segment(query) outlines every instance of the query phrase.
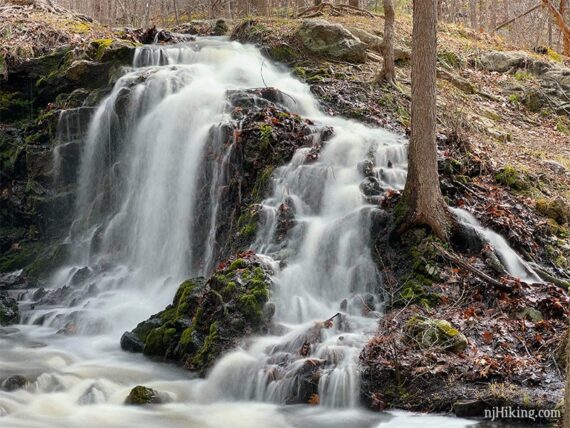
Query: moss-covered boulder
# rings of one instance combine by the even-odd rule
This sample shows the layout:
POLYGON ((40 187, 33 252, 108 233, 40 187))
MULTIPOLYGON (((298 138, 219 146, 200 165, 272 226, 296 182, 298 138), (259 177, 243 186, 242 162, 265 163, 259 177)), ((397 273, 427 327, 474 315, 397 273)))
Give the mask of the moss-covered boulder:
POLYGON ((130 405, 140 405, 159 404, 163 402, 162 398, 161 398, 159 393, 156 390, 140 385, 133 388, 125 400, 125 404, 130 405))
POLYGON ((141 352, 148 356, 181 363, 188 369, 203 374, 223 352, 236 346, 244 336, 261 333, 267 330, 271 319, 271 311, 263 311, 270 295, 271 269, 260 260, 254 253, 248 252, 232 258, 218 267, 209 279, 199 278, 188 280, 181 284, 171 304, 161 312, 142 322, 131 332, 126 332, 121 339, 122 349, 132 352, 141 352))
POLYGON ((443 348, 452 352, 462 352, 467 348, 468 342, 467 338, 446 320, 426 318, 416 316, 409 319, 406 325, 406 333, 409 340, 416 346, 422 349, 427 349, 437 347, 443 348))
POLYGON ((551 199, 547 199, 541 198, 536 201, 536 207, 538 211, 542 214, 555 221, 561 225, 568 223, 570 219, 570 206, 561 198, 551 199))

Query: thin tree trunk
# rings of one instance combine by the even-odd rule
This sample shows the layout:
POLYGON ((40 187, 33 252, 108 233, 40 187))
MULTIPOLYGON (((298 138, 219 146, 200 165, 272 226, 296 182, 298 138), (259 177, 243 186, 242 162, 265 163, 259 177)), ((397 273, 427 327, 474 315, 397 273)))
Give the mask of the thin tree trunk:
POLYGON ((477 29, 478 25, 477 20, 477 0, 469 0, 470 12, 469 11, 470 16, 470 20, 471 28, 476 29, 477 29))
POLYGON ((180 23, 179 13, 178 9, 177 0, 173 0, 173 4, 175 13, 176 24, 179 25, 180 23))
MULTIPOLYGON (((561 31, 563 42, 563 51, 565 55, 570 56, 570 38, 567 34, 562 31, 561 31)), ((559 10, 560 14, 564 20, 566 12, 567 6, 567 0, 561 0, 559 10)))
POLYGON ((408 172, 404 191, 400 202, 402 210, 400 233, 414 225, 428 225, 440 239, 447 239, 451 220, 440 188, 437 161, 436 128, 436 56, 437 34, 437 0, 415 0, 413 4, 413 21, 412 52, 411 133, 408 156, 408 172))
POLYGON ((395 85, 395 69, 394 46, 394 30, 395 14, 393 0, 383 0, 384 16, 384 36, 382 50, 384 60, 382 70, 380 71, 375 79, 376 82, 387 82, 395 85))

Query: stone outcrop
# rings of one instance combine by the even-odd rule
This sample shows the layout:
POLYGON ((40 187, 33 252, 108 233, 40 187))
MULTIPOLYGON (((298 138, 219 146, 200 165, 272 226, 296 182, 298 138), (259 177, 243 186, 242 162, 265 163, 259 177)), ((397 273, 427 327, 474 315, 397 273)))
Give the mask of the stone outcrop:
POLYGON ((365 62, 366 58, 366 44, 340 24, 335 24, 322 20, 305 20, 298 29, 297 34, 306 49, 313 53, 328 58, 350 62, 359 63, 365 62))
POLYGON ((222 353, 237 346, 243 337, 267 331, 271 320, 272 311, 263 310, 269 299, 272 270, 252 253, 245 253, 231 259, 220 265, 209 279, 199 278, 190 279, 181 284, 171 305, 161 312, 140 323, 132 332, 126 332, 121 339, 121 345, 124 350, 132 352, 140 352, 151 357, 178 362, 188 369, 203 374, 222 353))

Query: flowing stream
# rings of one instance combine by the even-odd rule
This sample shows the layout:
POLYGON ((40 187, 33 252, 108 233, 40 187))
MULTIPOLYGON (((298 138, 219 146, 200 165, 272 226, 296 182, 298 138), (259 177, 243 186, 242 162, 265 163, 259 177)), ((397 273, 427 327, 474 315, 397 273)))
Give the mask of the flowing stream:
MULTIPOLYGON (((112 93, 96 108, 83 144, 74 221, 67 238, 71 250, 68 263, 53 276, 50 286, 60 292, 58 301, 34 309, 24 300, 23 324, 0 332, 0 379, 19 373, 29 380, 24 388, 11 392, 0 391, 0 426, 5 427, 327 427, 464 427, 475 423, 454 418, 393 412, 380 414, 369 412, 359 406, 358 354, 377 326, 382 310, 381 276, 373 263, 368 243, 371 217, 377 208, 362 196, 358 163, 368 161, 374 178, 383 189, 404 187, 406 162, 405 140, 393 134, 322 113, 306 85, 293 78, 289 72, 265 61, 256 48, 217 39, 204 39, 185 45, 139 48, 133 65, 116 83, 112 93), (289 95, 282 101, 292 111, 336 130, 315 163, 305 164, 305 149, 298 150, 291 162, 274 172, 272 190, 263 203, 263 225, 258 232, 253 249, 276 268, 272 298, 276 308, 275 321, 282 328, 279 334, 249 339, 248 346, 225 355, 205 379, 197 379, 188 371, 119 350, 120 335, 170 303, 179 283, 190 276, 207 275, 218 261, 214 237, 219 224, 220 188, 226 185, 228 150, 216 128, 229 120, 226 91, 273 86, 289 95), (325 331, 306 359, 334 361, 324 369, 319 382, 320 406, 284 405, 295 391, 297 371, 302 369, 305 359, 293 363, 279 382, 269 382, 270 369, 283 354, 297 352, 316 325, 342 310, 344 321, 325 331), (168 396, 169 402, 149 409, 122 405, 130 389, 139 383, 154 388, 168 396), (276 240, 277 212, 284 201, 294 210, 296 224, 285 240, 276 240)), ((69 114, 62 116, 61 137, 63 145, 77 137, 66 132, 66 120, 78 120, 69 114)), ((57 158, 58 171, 65 168, 65 160, 57 158)))

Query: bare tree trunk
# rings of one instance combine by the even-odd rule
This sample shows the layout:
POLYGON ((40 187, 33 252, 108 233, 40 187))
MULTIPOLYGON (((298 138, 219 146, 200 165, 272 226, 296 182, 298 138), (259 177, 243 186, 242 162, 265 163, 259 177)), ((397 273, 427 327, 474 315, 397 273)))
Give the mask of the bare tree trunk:
POLYGON ((384 16, 384 36, 382 50, 384 61, 382 70, 376 76, 375 81, 379 83, 384 81, 395 85, 395 69, 394 46, 394 30, 395 14, 393 0, 383 0, 384 16))
POLYGON ((489 7, 490 21, 490 29, 493 34, 497 25, 497 4, 496 0, 491 0, 490 3, 489 7))
POLYGON ((478 25, 477 18, 477 0, 469 0, 469 5, 470 9, 469 10, 471 28, 476 29, 477 29, 478 25))
POLYGON ((440 239, 447 239, 451 221, 440 187, 437 164, 436 127, 436 55, 437 33, 437 0, 415 0, 413 4, 413 21, 412 52, 411 133, 408 156, 408 173, 401 201, 402 212, 400 233, 414 225, 428 225, 440 239))
POLYGON ((348 3, 349 5, 354 7, 359 8, 359 0, 349 0, 348 3))
POLYGON ((173 0, 173 4, 175 13, 176 24, 179 25, 180 23, 179 13, 178 9, 177 0, 173 0))
MULTIPOLYGON (((564 55, 570 56, 570 36, 564 32, 562 30, 561 33, 563 37, 563 49, 564 55)), ((567 7, 567 0, 561 0, 559 10, 562 17, 564 20, 565 16, 567 7)))

